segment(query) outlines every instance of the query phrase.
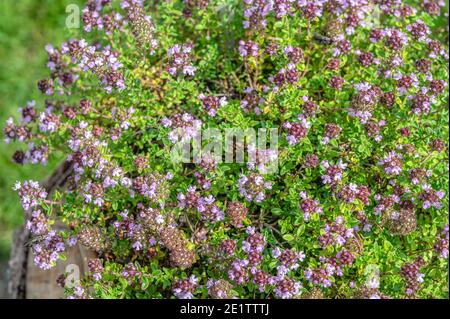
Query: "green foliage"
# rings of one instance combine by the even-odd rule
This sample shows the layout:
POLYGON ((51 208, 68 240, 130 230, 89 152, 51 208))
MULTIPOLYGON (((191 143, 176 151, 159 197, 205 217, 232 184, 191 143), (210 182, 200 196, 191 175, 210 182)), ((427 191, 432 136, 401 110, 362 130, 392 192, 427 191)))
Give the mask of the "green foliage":
MULTIPOLYGON (((30 222, 33 234, 49 236, 34 251, 40 268, 51 268, 57 261, 53 253, 64 256, 63 247, 78 242, 96 252, 98 258, 90 261, 90 273, 75 287, 65 287, 69 297, 124 298, 222 297, 259 298, 306 298, 314 293, 326 298, 390 297, 448 298, 448 255, 448 172, 448 43, 448 31, 442 32, 444 16, 431 16, 416 2, 417 12, 400 19, 374 5, 368 6, 367 21, 380 14, 374 25, 358 25, 352 34, 327 8, 321 17, 307 18, 306 8, 293 8, 293 14, 279 17, 271 10, 260 29, 244 28, 246 3, 239 1, 213 1, 201 8, 202 1, 152 1, 121 8, 117 0, 99 10, 110 18, 118 10, 125 19, 113 28, 74 31, 74 36, 96 46, 85 49, 83 41, 73 40, 55 48, 49 57, 57 66, 39 87, 54 103, 40 118, 19 125, 9 123, 5 129, 20 133, 20 125, 29 128, 31 142, 49 147, 49 168, 68 155, 74 168, 65 188, 46 200, 32 193, 39 188, 26 183, 17 187, 24 207, 40 211, 30 222), (278 128, 279 137, 276 172, 268 172, 244 163, 212 163, 207 161, 177 164, 170 155, 175 142, 190 135, 196 126, 223 131, 232 128, 247 129, 278 128), (423 20, 430 29, 430 39, 440 39, 442 48, 433 58, 428 44, 408 29, 423 20), (375 265, 379 272, 379 287, 367 287, 368 266, 375 265), (56 218, 70 225, 70 230, 55 234, 48 231, 56 218), (427 72, 418 72, 417 61, 422 58, 432 61, 427 72), (379 42, 369 40, 377 28, 387 28, 379 42), (330 35, 333 26, 350 45, 330 35), (48 229, 34 229, 40 220, 48 229), (337 57, 340 65, 336 68, 329 65, 337 57), (144 37, 150 41, 143 44, 138 41, 144 37), (36 197, 36 203, 26 201, 36 197)), ((9 174, 2 187, 12 187, 10 178, 41 178, 40 170, 9 174)), ((44 112, 42 97, 35 108, 44 112)), ((12 153, 8 147, 7 166, 12 153)))

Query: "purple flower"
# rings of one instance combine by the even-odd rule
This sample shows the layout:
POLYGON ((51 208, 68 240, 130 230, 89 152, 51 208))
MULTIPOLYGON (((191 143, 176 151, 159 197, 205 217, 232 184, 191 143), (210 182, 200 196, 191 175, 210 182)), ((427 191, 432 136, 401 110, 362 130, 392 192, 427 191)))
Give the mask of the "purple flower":
POLYGON ((265 101, 254 89, 250 88, 246 88, 244 92, 245 96, 244 97, 240 102, 240 106, 246 114, 252 111, 257 115, 261 114, 261 110, 260 107, 264 102, 265 101))
POLYGON ((299 143, 302 139, 306 138, 308 133, 311 126, 310 122, 303 118, 300 118, 298 122, 284 122, 283 126, 288 132, 286 137, 289 144, 290 145, 295 145, 299 143))
POLYGON ((324 184, 336 185, 337 183, 341 181, 343 172, 347 166, 347 164, 343 163, 341 159, 337 164, 333 165, 332 165, 327 161, 326 160, 321 163, 322 167, 326 170, 324 174, 321 177, 324 184))
POLYGON ((390 151, 384 158, 378 162, 378 166, 379 165, 383 166, 386 173, 386 174, 391 175, 399 175, 402 171, 403 164, 402 161, 402 155, 397 153, 393 151, 390 151))
POLYGON ((30 209, 30 208, 38 206, 39 202, 43 200, 47 197, 47 192, 40 186, 38 182, 30 180, 31 181, 26 181, 22 184, 19 182, 16 183, 13 189, 18 192, 19 196, 21 200, 22 207, 26 210, 30 209))
POLYGON ((272 1, 266 0, 244 0, 244 2, 246 7, 244 13, 244 17, 245 19, 243 23, 245 29, 251 29, 260 30, 265 28, 267 24, 266 17, 269 13, 272 8, 272 1))
POLYGON ((249 176, 242 175, 238 182, 239 192, 243 196, 249 201, 262 202, 265 198, 265 191, 271 189, 272 185, 270 182, 265 182, 264 177, 257 173, 251 172, 249 176))
POLYGON ((197 69, 191 63, 192 58, 191 53, 193 46, 191 43, 181 44, 176 44, 171 47, 167 50, 167 54, 169 58, 169 65, 167 71, 174 77, 178 75, 178 74, 182 74, 192 76, 194 75, 197 69))
POLYGON ((194 274, 190 278, 186 279, 177 280, 173 285, 172 290, 175 296, 179 299, 191 299, 195 296, 192 295, 197 287, 198 279, 194 274))
POLYGON ((240 40, 239 43, 239 52, 242 57, 257 57, 259 53, 259 48, 258 44, 250 40, 246 41, 240 40))
POLYGON ((212 116, 212 117, 216 116, 217 110, 221 107, 225 106, 227 103, 227 101, 225 97, 221 97, 221 98, 214 96, 205 96, 204 94, 200 94, 199 97, 203 104, 204 109, 207 111, 208 115, 212 116))

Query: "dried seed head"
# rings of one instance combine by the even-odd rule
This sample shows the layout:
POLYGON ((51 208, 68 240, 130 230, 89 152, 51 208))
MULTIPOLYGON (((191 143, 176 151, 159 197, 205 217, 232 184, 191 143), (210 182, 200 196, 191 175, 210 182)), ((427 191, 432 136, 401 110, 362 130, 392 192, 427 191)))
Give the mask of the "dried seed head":
POLYGON ((111 245, 109 240, 104 233, 100 227, 96 226, 87 226, 82 228, 78 234, 78 238, 81 243, 88 248, 93 250, 97 252, 102 252, 110 249, 111 245))
POLYGON ((139 221, 140 223, 146 231, 153 235, 159 232, 167 223, 165 214, 159 210, 157 209, 149 208, 145 208, 140 210, 139 217, 139 221))
POLYGON ((394 235, 399 235, 404 236, 409 234, 415 230, 417 225, 417 221, 415 211, 414 209, 401 208, 399 212, 391 212, 389 218, 387 222, 387 226, 390 232, 394 235))
POLYGON ((338 19, 330 19, 323 29, 323 31, 324 35, 329 36, 327 37, 333 38, 337 36, 342 33, 343 29, 342 21, 341 21, 338 19))
POLYGON ((308 292, 301 295, 301 299, 325 299, 325 297, 321 289, 316 287, 315 287, 310 290, 312 291, 308 291, 308 292))
POLYGON ((162 243, 169 251, 170 258, 170 262, 174 267, 187 268, 191 267, 196 261, 196 257, 195 250, 188 248, 188 242, 184 239, 183 232, 177 228, 172 226, 169 226, 160 231, 160 238, 162 243))
POLYGON ((129 1, 127 6, 125 8, 132 33, 139 47, 143 49, 150 48, 152 55, 157 47, 157 41, 154 35, 155 27, 151 18, 152 17, 146 16, 145 11, 142 5, 135 1, 129 1))
POLYGON ((189 268, 194 264, 196 260, 196 256, 195 251, 184 248, 180 249, 177 249, 173 251, 171 251, 170 256, 170 260, 171 264, 175 267, 184 268, 189 268))
POLYGON ((243 226, 242 223, 246 217, 248 210, 243 203, 237 202, 233 202, 228 205, 227 214, 230 218, 230 224, 237 228, 241 228, 243 226))
POLYGON ((351 102, 351 106, 354 110, 359 111, 365 111, 372 112, 375 108, 376 105, 380 97, 381 92, 380 92, 374 88, 368 90, 359 92, 358 94, 354 96, 351 102))

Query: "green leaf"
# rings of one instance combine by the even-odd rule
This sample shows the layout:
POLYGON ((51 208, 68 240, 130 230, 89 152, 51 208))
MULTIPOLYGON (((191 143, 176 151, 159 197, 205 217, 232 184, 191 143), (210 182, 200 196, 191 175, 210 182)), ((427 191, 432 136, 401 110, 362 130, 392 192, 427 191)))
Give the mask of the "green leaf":
POLYGON ((287 241, 290 242, 294 240, 295 239, 293 235, 291 234, 284 234, 282 238, 287 241))

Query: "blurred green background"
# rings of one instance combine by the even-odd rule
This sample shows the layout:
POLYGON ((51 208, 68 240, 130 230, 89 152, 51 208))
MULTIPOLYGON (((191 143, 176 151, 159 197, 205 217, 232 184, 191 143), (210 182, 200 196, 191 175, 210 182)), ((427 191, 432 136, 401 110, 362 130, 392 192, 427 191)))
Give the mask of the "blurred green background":
MULTIPOLYGON (((69 0, 0 0, 0 126, 2 131, 8 117, 19 119, 18 108, 25 105, 27 101, 35 99, 38 103, 42 103, 44 99, 37 89, 37 81, 49 75, 46 66, 47 55, 43 47, 48 43, 60 44, 73 32, 65 27, 66 13, 66 5, 73 3, 78 4, 83 1, 69 0)), ((11 158, 15 150, 26 145, 6 145, 2 139, 0 146, 0 261, 8 259, 9 255, 12 231, 23 223, 23 213, 17 196, 12 188, 16 180, 34 179, 41 180, 51 173, 52 169, 57 163, 56 158, 45 167, 33 165, 19 166, 12 162, 11 158)))

